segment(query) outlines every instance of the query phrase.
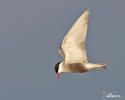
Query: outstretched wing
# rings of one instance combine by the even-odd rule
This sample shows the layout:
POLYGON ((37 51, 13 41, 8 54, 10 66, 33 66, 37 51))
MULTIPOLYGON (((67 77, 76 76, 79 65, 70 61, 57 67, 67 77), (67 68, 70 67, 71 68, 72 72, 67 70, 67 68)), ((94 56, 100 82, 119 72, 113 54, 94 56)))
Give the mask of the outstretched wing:
POLYGON ((88 62, 87 60, 87 56, 84 43, 86 39, 87 30, 88 24, 89 10, 88 10, 84 12, 77 20, 71 28, 64 38, 64 40, 63 40, 61 45, 59 51, 62 55, 63 57, 64 55, 64 59, 65 63, 71 63, 82 62, 86 63, 88 62))

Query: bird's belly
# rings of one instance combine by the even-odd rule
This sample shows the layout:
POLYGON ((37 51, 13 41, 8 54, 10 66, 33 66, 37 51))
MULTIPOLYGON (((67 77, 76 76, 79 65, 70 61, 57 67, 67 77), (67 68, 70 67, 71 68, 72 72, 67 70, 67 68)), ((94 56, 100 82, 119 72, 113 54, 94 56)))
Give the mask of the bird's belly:
POLYGON ((88 70, 84 64, 80 63, 75 63, 71 64, 68 64, 67 69, 68 67, 67 71, 70 72, 76 73, 80 73, 88 71, 88 70))

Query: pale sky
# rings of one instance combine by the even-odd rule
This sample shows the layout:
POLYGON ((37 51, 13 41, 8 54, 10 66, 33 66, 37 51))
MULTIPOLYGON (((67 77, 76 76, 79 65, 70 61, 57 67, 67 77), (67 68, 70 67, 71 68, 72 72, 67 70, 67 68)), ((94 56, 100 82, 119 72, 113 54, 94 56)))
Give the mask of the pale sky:
POLYGON ((105 100, 108 98, 104 98, 102 94, 104 90, 107 94, 110 92, 113 94, 118 94, 123 96, 117 100, 125 100, 125 77, 124 79, 125 73, 125 22, 125 0, 1 0, 0 3, 0 100, 105 100), (56 63, 64 59, 58 53, 58 49, 63 38, 69 29, 78 17, 87 9, 90 9, 90 14, 86 46, 88 58, 88 61, 96 63, 105 62, 107 65, 107 70, 94 70, 86 73, 78 74, 64 73, 60 76, 60 80, 56 81, 56 74, 54 70, 54 67, 56 63))

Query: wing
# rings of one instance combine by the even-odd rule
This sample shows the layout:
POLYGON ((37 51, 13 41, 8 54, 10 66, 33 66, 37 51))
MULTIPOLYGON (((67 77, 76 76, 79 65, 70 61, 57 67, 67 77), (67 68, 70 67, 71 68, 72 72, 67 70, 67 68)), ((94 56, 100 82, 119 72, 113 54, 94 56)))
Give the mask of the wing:
POLYGON ((61 45, 59 51, 64 58, 65 63, 71 63, 82 62, 86 63, 88 62, 87 60, 87 56, 84 43, 86 39, 87 30, 88 24, 89 10, 88 10, 82 14, 77 20, 71 28, 64 38, 64 40, 63 40, 61 45))

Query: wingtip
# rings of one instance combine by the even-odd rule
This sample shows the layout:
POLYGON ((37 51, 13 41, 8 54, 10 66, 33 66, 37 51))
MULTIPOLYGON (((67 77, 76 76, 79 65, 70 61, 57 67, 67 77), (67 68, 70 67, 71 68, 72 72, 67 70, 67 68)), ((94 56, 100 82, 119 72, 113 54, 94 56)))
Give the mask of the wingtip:
POLYGON ((90 12, 89 8, 88 10, 85 11, 90 12))
POLYGON ((89 15, 90 14, 90 10, 89 9, 85 11, 82 15, 89 15))
POLYGON ((85 13, 88 13, 89 15, 90 11, 89 9, 85 11, 87 12, 85 13))

